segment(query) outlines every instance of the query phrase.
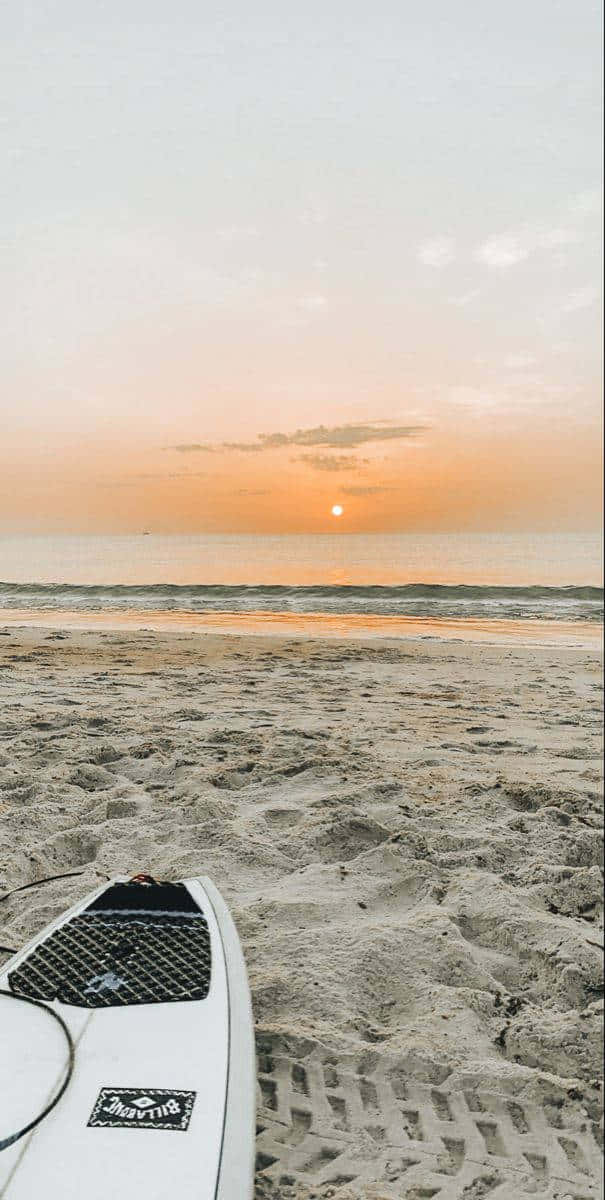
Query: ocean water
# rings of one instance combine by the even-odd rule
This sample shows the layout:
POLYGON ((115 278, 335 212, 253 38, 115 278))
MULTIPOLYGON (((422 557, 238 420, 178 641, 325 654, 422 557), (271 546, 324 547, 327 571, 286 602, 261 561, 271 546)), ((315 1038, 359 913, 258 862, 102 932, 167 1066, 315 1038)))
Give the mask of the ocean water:
POLYGON ((27 610, 178 612, 282 612, 459 618, 603 621, 601 541, 597 534, 399 534, 379 535, 337 534, 304 536, 198 535, 0 537, 0 608, 27 610))

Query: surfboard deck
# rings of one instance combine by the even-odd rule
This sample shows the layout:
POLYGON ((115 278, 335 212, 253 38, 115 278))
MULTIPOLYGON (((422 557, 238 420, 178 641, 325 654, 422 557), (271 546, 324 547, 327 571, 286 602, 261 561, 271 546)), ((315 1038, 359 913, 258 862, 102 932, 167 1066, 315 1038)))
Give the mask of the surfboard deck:
MULTIPOLYGON (((235 926, 219 892, 206 877, 167 885, 115 878, 59 918, 2 967, 0 987, 20 996, 41 999, 64 1019, 75 1044, 75 1068, 67 1090, 53 1111, 29 1134, 0 1152, 0 1200, 30 1200, 39 1194, 49 1200, 106 1200, 131 1193, 152 1200, 251 1200, 253 1190, 255 1087, 253 1023, 246 970, 235 926)), ((47 1105, 64 1078, 68 1050, 63 1032, 45 1010, 0 995, 1 1063, 0 1140, 22 1127, 47 1105)))

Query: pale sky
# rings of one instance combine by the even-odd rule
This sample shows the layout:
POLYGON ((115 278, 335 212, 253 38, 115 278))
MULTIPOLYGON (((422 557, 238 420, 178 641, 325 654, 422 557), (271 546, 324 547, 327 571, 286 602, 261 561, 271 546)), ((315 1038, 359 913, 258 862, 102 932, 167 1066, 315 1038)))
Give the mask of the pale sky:
POLYGON ((5 185, 2 197, 2 437, 0 443, 0 530, 318 530, 331 528, 330 505, 343 504, 343 529, 593 529, 599 521, 600 6, 587 0, 512 0, 506 5, 438 0, 218 3, 109 0, 102 4, 23 2, 4 5, 0 26, 5 185))

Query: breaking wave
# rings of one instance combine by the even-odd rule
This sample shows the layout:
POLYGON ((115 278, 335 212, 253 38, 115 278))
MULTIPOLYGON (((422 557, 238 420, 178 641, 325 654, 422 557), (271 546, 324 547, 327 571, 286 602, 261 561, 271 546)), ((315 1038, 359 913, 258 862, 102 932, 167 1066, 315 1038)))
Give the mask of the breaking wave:
POLYGON ((273 612, 355 614, 454 618, 537 619, 599 622, 603 620, 603 589, 595 586, 531 587, 421 584, 393 586, 179 585, 100 585, 0 583, 0 608, 85 611, 118 610, 192 612, 273 612))

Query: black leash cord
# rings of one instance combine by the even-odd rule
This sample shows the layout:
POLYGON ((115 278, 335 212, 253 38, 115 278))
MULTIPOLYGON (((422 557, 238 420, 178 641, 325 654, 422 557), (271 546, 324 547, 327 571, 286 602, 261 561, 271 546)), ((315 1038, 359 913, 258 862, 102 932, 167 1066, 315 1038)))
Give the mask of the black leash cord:
POLYGON ((26 1003, 43 1010, 53 1017, 63 1030, 68 1047, 69 1052, 66 1076, 58 1092, 42 1111, 31 1121, 15 1133, 5 1138, 0 1138, 0 1151, 4 1150, 19 1140, 31 1131, 45 1119, 54 1108, 65 1093, 73 1074, 75 1059, 75 1048, 72 1036, 64 1020, 57 1012, 44 1002, 16 994, 6 989, 0 989, 0 995, 11 998, 13 1000, 26 1003))

